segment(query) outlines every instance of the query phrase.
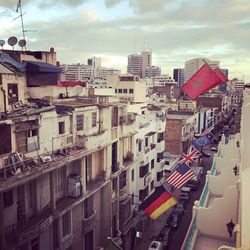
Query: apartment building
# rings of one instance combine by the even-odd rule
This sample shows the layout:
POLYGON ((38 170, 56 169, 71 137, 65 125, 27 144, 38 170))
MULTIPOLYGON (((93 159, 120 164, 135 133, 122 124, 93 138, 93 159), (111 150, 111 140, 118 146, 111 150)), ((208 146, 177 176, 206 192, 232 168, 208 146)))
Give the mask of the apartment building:
POLYGON ((121 75, 116 75, 110 76, 107 80, 107 84, 108 88, 111 88, 115 90, 115 92, 116 96, 120 98, 120 100, 127 101, 142 103, 146 101, 146 84, 144 80, 140 80, 139 77, 135 76, 131 74, 119 74, 121 75))
POLYGON ((164 135, 165 143, 165 151, 173 155, 178 155, 182 153, 182 152, 186 152, 192 141, 194 137, 195 128, 196 124, 195 114, 193 111, 183 110, 168 110, 166 116, 166 120, 165 137, 164 135))
MULTIPOLYGON (((1 213, 0 239, 1 249, 97 249, 106 245, 107 237, 111 237, 120 244, 126 241, 126 224, 131 215, 131 208, 130 199, 127 195, 128 185, 126 178, 128 172, 134 161, 133 137, 136 132, 134 122, 127 110, 127 105, 121 104, 117 98, 105 96, 95 97, 77 97, 56 99, 56 98, 41 99, 37 98, 36 92, 31 86, 27 87, 28 83, 24 80, 20 86, 18 97, 15 101, 19 101, 19 105, 14 106, 4 102, 1 107, 0 129, 4 132, 0 136, 0 209, 1 213), (32 102, 20 103, 20 96, 32 97, 32 102), (124 118, 129 117, 125 123, 120 123, 120 117, 124 118)), ((9 82, 13 83, 13 77, 18 78, 16 82, 27 78, 13 62, 14 67, 9 67, 9 62, 1 61, 1 78, 5 79, 3 86, 7 87, 9 82)), ((37 88, 41 91, 43 87, 41 83, 37 88)), ((50 88, 58 88, 50 85, 50 88)), ((40 62, 39 66, 45 65, 40 62)))

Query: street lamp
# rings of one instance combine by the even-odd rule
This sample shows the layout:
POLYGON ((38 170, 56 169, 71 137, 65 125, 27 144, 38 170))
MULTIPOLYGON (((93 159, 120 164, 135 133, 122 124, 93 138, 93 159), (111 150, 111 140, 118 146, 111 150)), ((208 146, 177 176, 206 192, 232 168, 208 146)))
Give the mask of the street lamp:
POLYGON ((226 224, 228 233, 229 233, 231 239, 232 235, 235 225, 232 220, 232 218, 230 222, 226 224))

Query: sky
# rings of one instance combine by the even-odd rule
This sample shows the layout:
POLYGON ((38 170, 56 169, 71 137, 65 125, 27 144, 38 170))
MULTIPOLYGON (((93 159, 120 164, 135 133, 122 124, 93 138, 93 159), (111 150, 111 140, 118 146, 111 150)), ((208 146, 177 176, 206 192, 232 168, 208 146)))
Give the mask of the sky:
MULTIPOLYGON (((153 56, 153 65, 160 66, 163 74, 172 74, 173 68, 183 68, 186 61, 193 58, 202 57, 220 61, 220 67, 229 69, 229 79, 236 77, 250 83, 250 0, 244 0, 112 0, 22 0, 22 5, 25 33, 28 50, 39 50, 48 51, 53 46, 57 54, 57 58, 61 64, 81 63, 86 65, 87 59, 95 56, 102 58, 102 66, 121 69, 124 74, 126 71, 128 55, 151 49, 153 56)), ((0 0, 0 39, 7 41, 10 36, 15 36, 22 40, 21 18, 14 19, 20 15, 16 10, 18 0, 0 0)), ((6 44, 4 49, 11 49, 6 44)), ((15 49, 21 49, 16 44, 15 49)))

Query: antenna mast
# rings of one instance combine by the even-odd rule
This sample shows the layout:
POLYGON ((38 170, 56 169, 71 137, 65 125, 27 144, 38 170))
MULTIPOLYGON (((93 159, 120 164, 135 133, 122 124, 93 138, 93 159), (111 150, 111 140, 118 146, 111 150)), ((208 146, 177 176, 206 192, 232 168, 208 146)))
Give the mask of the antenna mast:
MULTIPOLYGON (((25 41, 25 32, 23 19, 23 15, 24 15, 22 11, 22 7, 21 0, 18 0, 18 2, 16 10, 17 14, 18 13, 20 8, 20 14, 21 20, 22 30, 23 38, 25 41)), ((26 49, 26 43, 25 45, 25 51, 26 49)))

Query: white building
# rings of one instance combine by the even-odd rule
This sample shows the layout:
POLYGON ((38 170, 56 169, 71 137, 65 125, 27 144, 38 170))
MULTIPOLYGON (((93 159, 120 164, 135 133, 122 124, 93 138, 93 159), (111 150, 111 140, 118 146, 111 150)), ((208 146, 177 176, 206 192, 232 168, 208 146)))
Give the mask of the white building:
POLYGON ((219 61, 212 61, 208 59, 204 58, 194 58, 196 59, 192 59, 185 62, 185 66, 184 77, 186 83, 191 77, 193 75, 205 64, 205 61, 212 69, 216 69, 214 68, 219 67, 219 61))

